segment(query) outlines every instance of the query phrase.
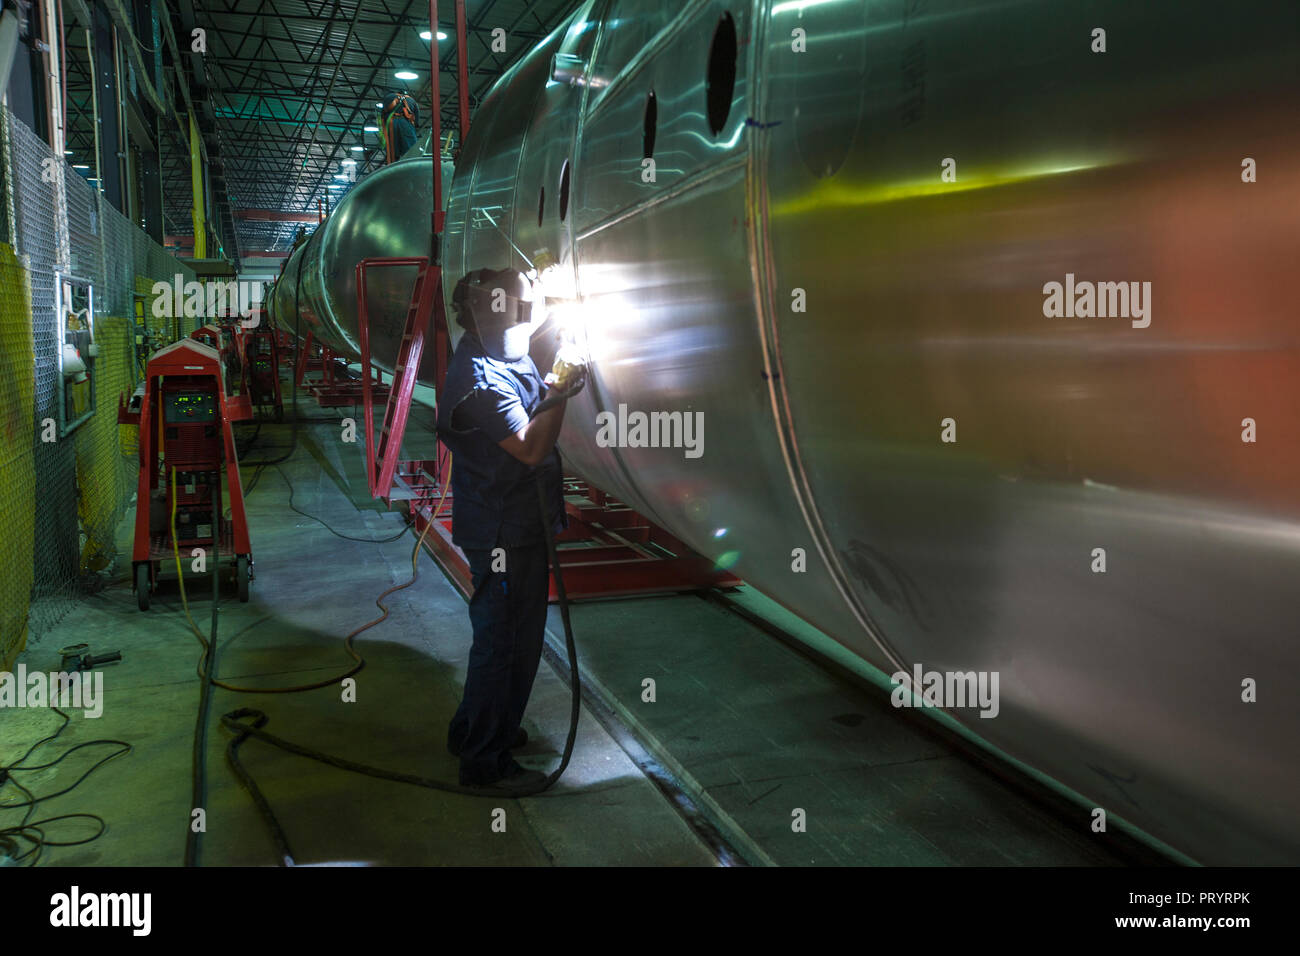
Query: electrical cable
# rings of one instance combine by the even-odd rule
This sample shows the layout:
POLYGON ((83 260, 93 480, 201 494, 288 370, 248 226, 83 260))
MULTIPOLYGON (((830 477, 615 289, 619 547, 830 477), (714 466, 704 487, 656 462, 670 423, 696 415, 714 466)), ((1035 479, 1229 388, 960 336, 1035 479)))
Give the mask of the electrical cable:
POLYGON ((322 519, 303 511, 294 505, 293 501, 294 491, 293 485, 280 467, 276 464, 275 469, 280 475, 289 489, 289 507, 298 514, 318 522, 335 536, 347 540, 369 544, 379 544, 392 542, 403 536, 408 529, 404 528, 395 535, 380 539, 366 539, 343 534, 334 529, 322 519))
MULTIPOLYGON (((191 808, 204 811, 206 799, 206 758, 208 718, 211 708, 212 681, 205 679, 201 681, 200 698, 192 751, 192 789, 191 808)), ((209 640, 205 643, 201 674, 211 674, 216 666, 219 590, 218 568, 220 561, 219 548, 220 534, 214 534, 210 567, 212 590, 212 604, 209 640)), ((191 818, 187 827, 184 865, 189 867, 198 866, 203 828, 196 828, 191 818)), ((220 485, 216 481, 212 485, 213 529, 217 531, 216 516, 220 514, 220 485)), ((175 513, 175 471, 173 467, 173 513, 172 528, 173 548, 177 548, 174 517, 175 513)), ((180 572, 178 550, 177 565, 180 572)), ((186 605, 187 618, 190 613, 186 605)))
POLYGON ((36 866, 45 846, 77 846, 92 842, 106 831, 106 822, 96 813, 71 813, 33 820, 37 806, 42 802, 70 793, 106 762, 133 751, 132 745, 122 740, 105 738, 88 741, 72 746, 55 759, 42 764, 26 766, 26 761, 41 746, 58 738, 70 723, 70 716, 59 707, 51 707, 64 720, 58 730, 37 741, 14 763, 0 766, 0 790, 10 783, 26 797, 21 802, 0 804, 0 811, 27 808, 20 823, 0 828, 0 848, 17 863, 29 860, 27 866, 36 866), (70 785, 53 793, 36 796, 12 775, 19 772, 43 770, 55 767, 77 750, 105 744, 116 745, 118 749, 96 762, 70 785), (48 824, 71 819, 93 820, 98 826, 97 832, 83 839, 60 841, 48 839, 43 828, 48 824), (27 850, 19 852, 20 840, 32 844, 27 850))

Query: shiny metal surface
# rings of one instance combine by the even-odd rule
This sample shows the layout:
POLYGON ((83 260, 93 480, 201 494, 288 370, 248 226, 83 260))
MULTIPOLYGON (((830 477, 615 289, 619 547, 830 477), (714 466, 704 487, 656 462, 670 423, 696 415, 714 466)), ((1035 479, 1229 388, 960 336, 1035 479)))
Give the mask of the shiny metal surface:
POLYGON ((531 257, 545 249, 558 263, 547 289, 581 303, 568 309, 592 360, 591 385, 570 407, 560 445, 569 464, 884 670, 997 671, 1001 712, 953 711, 975 733, 1081 795, 1080 828, 1098 806, 1203 863, 1300 863, 1300 699, 1290 684, 1300 665, 1300 330, 1290 276, 1300 258, 1296 5, 1180 3, 1176 12, 1119 0, 1080 6, 1050 2, 771 0, 749 3, 616 0, 589 3, 497 85, 476 114, 450 194, 447 248, 449 280, 469 269, 523 264, 499 229, 531 257), (1151 282, 1149 327, 1120 318, 1047 318, 1043 286, 1071 274, 1087 281, 1151 282), (597 414, 627 410, 703 412, 704 454, 688 458, 681 448, 601 447, 597 414), (734 95, 722 121, 710 107, 709 52, 725 16, 737 31, 734 95), (649 93, 656 102, 653 182, 642 164, 649 93), (1106 28, 1109 52, 1091 52, 1095 26, 1106 28), (1259 182, 1242 182, 1243 158, 1258 162, 1259 182), (1258 703, 1242 702, 1244 680, 1258 681, 1258 703), (1257 422, 1258 442, 1241 441, 1244 418, 1257 422), (558 198, 567 169, 569 202, 563 219, 558 198), (573 81, 573 56, 589 63, 581 81, 573 81), (941 441, 944 419, 952 419, 957 441, 941 441))
MULTIPOLYGON (((316 340, 346 356, 359 356, 355 264, 363 258, 427 256, 430 248, 431 220, 431 162, 427 135, 399 160, 366 176, 341 199, 336 209, 291 256, 270 294, 270 312, 273 323, 293 332, 296 322, 304 335, 309 329, 316 340)), ((406 267, 386 269, 370 278, 367 284, 371 344, 376 364, 387 370, 398 352, 416 269, 406 267)), ((420 370, 431 375, 432 363, 427 350, 420 370)), ((443 161, 444 182, 451 181, 452 163, 443 161)))

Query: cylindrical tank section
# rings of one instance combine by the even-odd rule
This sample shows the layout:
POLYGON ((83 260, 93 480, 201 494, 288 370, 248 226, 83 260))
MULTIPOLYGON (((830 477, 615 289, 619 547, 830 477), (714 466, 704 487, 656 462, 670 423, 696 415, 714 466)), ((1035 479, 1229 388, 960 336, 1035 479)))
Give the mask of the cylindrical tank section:
POLYGON ((1228 16, 1210 2, 1183 3, 1175 17, 1151 5, 1105 0, 1080 13, 1045 1, 994 8, 954 0, 910 3, 589 2, 500 81, 477 111, 450 194, 445 291, 467 270, 553 260, 546 282, 590 354, 591 384, 570 406, 560 444, 568 464, 887 672, 985 675, 997 704, 950 708, 975 734, 1082 795, 1081 831, 1100 809, 1207 863, 1275 863, 1300 861, 1300 698, 1275 682, 1300 667, 1294 624, 1300 616, 1300 339, 1289 277, 1300 256, 1300 145, 1295 116, 1300 35, 1292 2, 1254 2, 1228 16), (659 413, 663 434, 637 430, 636 416, 659 413))
MULTIPOLYGON (((358 358, 356 264, 363 258, 428 256, 431 248, 432 172, 428 134, 398 161, 366 176, 341 199, 336 209, 292 254, 270 294, 270 319, 283 329, 304 334, 310 330, 315 340, 347 357, 358 358)), ((372 359, 380 368, 389 369, 398 352, 416 273, 415 267, 391 267, 367 275, 367 301, 372 359)), ((432 354, 426 349, 421 366, 422 378, 432 376, 432 354)), ((443 160, 444 193, 454 171, 451 162, 443 160)))

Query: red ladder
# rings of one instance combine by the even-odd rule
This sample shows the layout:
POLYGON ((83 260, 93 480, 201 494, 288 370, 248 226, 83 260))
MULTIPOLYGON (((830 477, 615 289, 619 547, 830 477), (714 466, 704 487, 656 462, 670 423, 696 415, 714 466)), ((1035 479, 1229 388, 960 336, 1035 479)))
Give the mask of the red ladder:
MULTIPOLYGON (((371 495, 390 504, 393 498, 410 498, 418 495, 402 481, 395 484, 401 448, 424 348, 440 287, 441 271, 438 266, 430 266, 427 257, 369 258, 361 260, 356 267, 356 282, 358 299, 358 331, 362 368, 362 391, 367 453, 367 474, 371 495), (368 311, 366 300, 366 273, 369 268, 404 267, 418 268, 389 391, 377 450, 374 439, 368 311)), ((437 372, 441 373, 441 356, 436 356, 437 372)), ((437 388, 441 388, 441 374, 436 374, 437 388)))

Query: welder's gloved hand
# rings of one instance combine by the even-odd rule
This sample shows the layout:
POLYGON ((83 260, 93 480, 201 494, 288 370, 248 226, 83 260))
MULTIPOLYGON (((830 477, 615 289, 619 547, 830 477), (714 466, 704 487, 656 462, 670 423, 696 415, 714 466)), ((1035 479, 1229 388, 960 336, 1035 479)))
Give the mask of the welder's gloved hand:
POLYGON ((566 354, 562 348, 557 356, 552 371, 545 377, 545 383, 552 388, 555 394, 571 397, 579 392, 585 383, 587 372, 586 364, 572 356, 566 354))

